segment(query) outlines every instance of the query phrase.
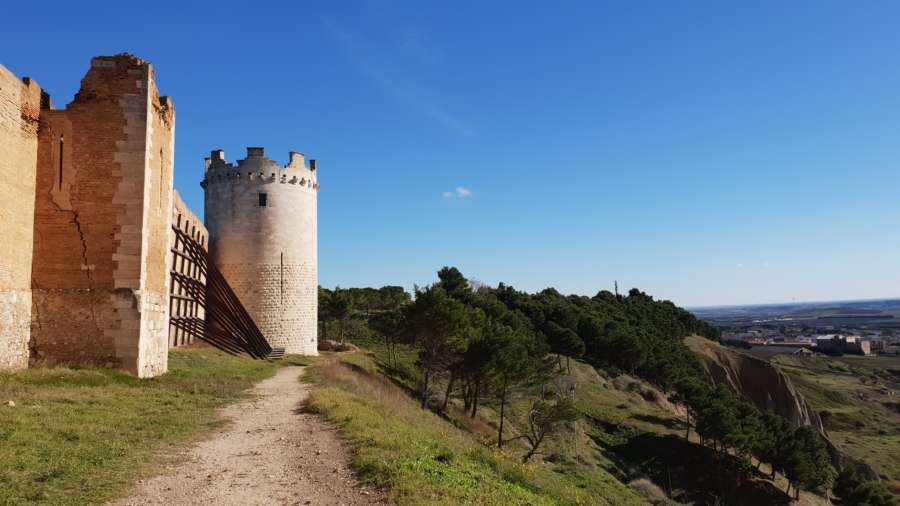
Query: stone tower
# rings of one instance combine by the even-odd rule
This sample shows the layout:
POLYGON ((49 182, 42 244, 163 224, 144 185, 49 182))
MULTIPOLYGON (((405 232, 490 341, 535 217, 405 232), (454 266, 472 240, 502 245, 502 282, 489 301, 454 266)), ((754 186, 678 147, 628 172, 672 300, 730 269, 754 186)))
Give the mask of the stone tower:
POLYGON ((317 195, 319 190, 315 160, 310 160, 308 167, 302 153, 291 152, 288 165, 282 167, 276 162, 265 157, 263 148, 249 147, 246 158, 232 165, 226 161, 222 150, 214 150, 206 161, 206 172, 202 185, 205 190, 205 220, 209 233, 210 260, 217 266, 272 347, 284 347, 287 353, 317 355, 317 195))

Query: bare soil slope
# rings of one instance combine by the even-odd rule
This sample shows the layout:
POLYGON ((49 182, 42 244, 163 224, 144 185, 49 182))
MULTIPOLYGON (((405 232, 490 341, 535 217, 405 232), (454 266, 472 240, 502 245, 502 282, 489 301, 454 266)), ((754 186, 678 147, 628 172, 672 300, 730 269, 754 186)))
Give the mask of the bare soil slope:
POLYGON ((721 345, 698 336, 690 336, 684 340, 689 348, 700 357, 709 373, 717 383, 724 383, 736 393, 751 401, 761 410, 772 410, 796 425, 811 425, 824 434, 822 423, 817 413, 811 409, 806 401, 783 372, 768 362, 721 345))

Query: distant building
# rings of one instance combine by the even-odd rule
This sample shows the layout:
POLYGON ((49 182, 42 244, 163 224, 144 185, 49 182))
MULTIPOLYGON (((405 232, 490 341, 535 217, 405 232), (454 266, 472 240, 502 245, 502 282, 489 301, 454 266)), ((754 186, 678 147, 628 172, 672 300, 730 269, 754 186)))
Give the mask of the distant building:
POLYGON ((810 349, 803 347, 771 346, 766 346, 754 347, 744 352, 753 356, 766 360, 776 355, 810 356, 814 354, 810 349))
POLYGON ((848 354, 871 355, 871 345, 870 341, 862 340, 860 336, 854 335, 843 336, 835 334, 816 335, 816 351, 827 354, 834 355, 848 354))
POLYGON ((867 356, 872 354, 871 347, 871 341, 859 341, 859 348, 863 355, 867 356))
POLYGON ((818 352, 829 354, 843 354, 843 346, 842 342, 837 335, 828 334, 826 335, 817 335, 815 339, 815 347, 818 352))

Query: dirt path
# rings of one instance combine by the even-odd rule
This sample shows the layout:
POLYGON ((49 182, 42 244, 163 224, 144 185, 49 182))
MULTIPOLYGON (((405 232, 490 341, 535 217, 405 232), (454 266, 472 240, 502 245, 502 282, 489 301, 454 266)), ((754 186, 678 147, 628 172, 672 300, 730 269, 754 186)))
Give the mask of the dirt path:
POLYGON ((187 457, 181 464, 167 470, 163 475, 139 482, 133 496, 114 502, 110 506, 177 505, 207 504, 212 505, 388 505, 383 493, 373 488, 360 485, 349 468, 350 457, 347 449, 338 439, 334 429, 314 415, 299 412, 299 407, 308 394, 309 386, 298 381, 303 367, 284 367, 273 377, 258 384, 255 389, 256 398, 223 409, 223 416, 232 421, 229 425, 189 450, 187 457))

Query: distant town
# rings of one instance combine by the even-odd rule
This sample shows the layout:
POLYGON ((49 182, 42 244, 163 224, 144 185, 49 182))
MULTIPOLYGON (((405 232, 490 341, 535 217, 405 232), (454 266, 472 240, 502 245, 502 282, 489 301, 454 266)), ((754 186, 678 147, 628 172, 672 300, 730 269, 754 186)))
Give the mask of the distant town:
POLYGON ((900 299, 853 301, 697 308, 691 309, 698 317, 722 329, 722 343, 745 349, 748 353, 763 358, 781 354, 802 355, 820 354, 830 356, 855 355, 872 356, 885 355, 900 356, 900 299))

